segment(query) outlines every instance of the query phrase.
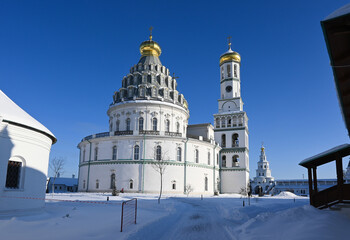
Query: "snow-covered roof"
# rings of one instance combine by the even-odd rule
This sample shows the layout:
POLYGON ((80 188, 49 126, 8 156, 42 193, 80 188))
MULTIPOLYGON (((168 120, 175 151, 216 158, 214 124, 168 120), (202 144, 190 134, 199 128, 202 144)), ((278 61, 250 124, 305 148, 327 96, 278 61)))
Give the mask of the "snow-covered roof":
POLYGON ((24 126, 25 126, 38 131, 47 135, 52 139, 53 143, 57 141, 55 136, 44 126, 42 124, 32 117, 15 103, 4 93, 0 90, 0 116, 3 120, 24 126))
MULTIPOLYGON (((307 167, 305 166, 312 162, 316 160, 330 156, 333 154, 340 152, 344 150, 348 150, 350 148, 350 144, 343 144, 338 146, 323 152, 316 155, 303 160, 298 164, 305 167, 307 167)), ((328 162, 330 161, 325 161, 327 162, 322 162, 321 164, 317 164, 320 165, 328 162)))
POLYGON ((336 18, 343 15, 350 14, 350 4, 348 4, 344 6, 331 13, 330 15, 325 18, 325 21, 331 19, 336 18))
MULTIPOLYGON (((55 181, 55 185, 62 185, 71 186, 71 187, 75 185, 78 185, 78 179, 76 178, 56 178, 55 181)), ((53 182, 53 178, 50 178, 49 184, 52 184, 53 182)))

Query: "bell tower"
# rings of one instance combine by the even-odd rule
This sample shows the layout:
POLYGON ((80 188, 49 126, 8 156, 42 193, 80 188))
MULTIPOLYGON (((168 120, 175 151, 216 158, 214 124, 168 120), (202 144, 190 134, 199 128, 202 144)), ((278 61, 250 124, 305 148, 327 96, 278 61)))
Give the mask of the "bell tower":
POLYGON ((228 51, 221 55, 220 60, 220 98, 218 101, 218 113, 214 115, 214 126, 215 140, 220 143, 222 149, 220 153, 220 172, 221 182, 220 191, 223 193, 239 193, 242 188, 246 189, 249 182, 249 155, 248 118, 246 114, 243 110, 243 104, 241 96, 240 73, 241 58, 239 54, 231 49, 231 37, 229 37, 228 47, 228 51))

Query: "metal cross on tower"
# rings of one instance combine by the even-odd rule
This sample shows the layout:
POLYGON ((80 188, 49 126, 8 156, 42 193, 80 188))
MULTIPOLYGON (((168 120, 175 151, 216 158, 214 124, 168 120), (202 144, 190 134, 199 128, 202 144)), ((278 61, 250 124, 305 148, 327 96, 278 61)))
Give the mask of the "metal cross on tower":
POLYGON ((150 32, 150 40, 152 40, 152 33, 153 27, 152 26, 149 28, 150 32))

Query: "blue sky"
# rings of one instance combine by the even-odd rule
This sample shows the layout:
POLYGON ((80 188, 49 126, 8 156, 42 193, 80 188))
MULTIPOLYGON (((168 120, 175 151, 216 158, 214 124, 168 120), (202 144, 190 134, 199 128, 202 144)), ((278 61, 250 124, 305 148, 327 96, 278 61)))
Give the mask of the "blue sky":
MULTIPOLYGON (((250 143, 250 163, 251 177, 255 177, 255 171, 259 157, 261 141, 265 143, 267 156, 274 177, 281 179, 302 177, 307 172, 297 164, 303 159, 340 144, 350 142, 341 114, 320 21, 336 9, 348 3, 347 1, 275 1, 0 1, 0 88, 15 102, 52 131, 59 140, 52 148, 51 157, 66 157, 65 175, 77 174, 79 153, 76 146, 84 136, 108 130, 108 118, 106 113, 114 92, 121 87, 121 79, 139 59, 139 44, 148 38, 150 25, 154 27, 153 36, 162 48, 161 62, 178 76, 178 89, 188 99, 190 112, 190 124, 213 122, 213 114, 217 112, 219 93, 219 57, 227 48, 227 36, 232 36, 232 48, 242 56, 241 74, 242 96, 249 119, 250 143)), ((331 168, 321 168, 318 177, 326 178, 335 176, 331 168)))

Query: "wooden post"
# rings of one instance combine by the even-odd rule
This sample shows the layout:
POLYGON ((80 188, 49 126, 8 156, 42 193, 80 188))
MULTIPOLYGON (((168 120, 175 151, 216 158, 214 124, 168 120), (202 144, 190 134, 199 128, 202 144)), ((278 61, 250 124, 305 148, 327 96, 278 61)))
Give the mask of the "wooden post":
POLYGON ((313 196, 312 181, 312 174, 311 167, 309 167, 308 170, 308 177, 309 189, 309 193, 310 205, 313 205, 313 196))
POLYGON ((317 168, 318 167, 314 166, 313 171, 313 177, 314 191, 316 194, 318 192, 317 185, 317 170, 316 172, 317 168))
POLYGON ((342 202, 343 198, 343 173, 342 158, 339 156, 338 155, 336 159, 336 163, 337 181, 337 186, 338 196, 339 202, 342 202))

